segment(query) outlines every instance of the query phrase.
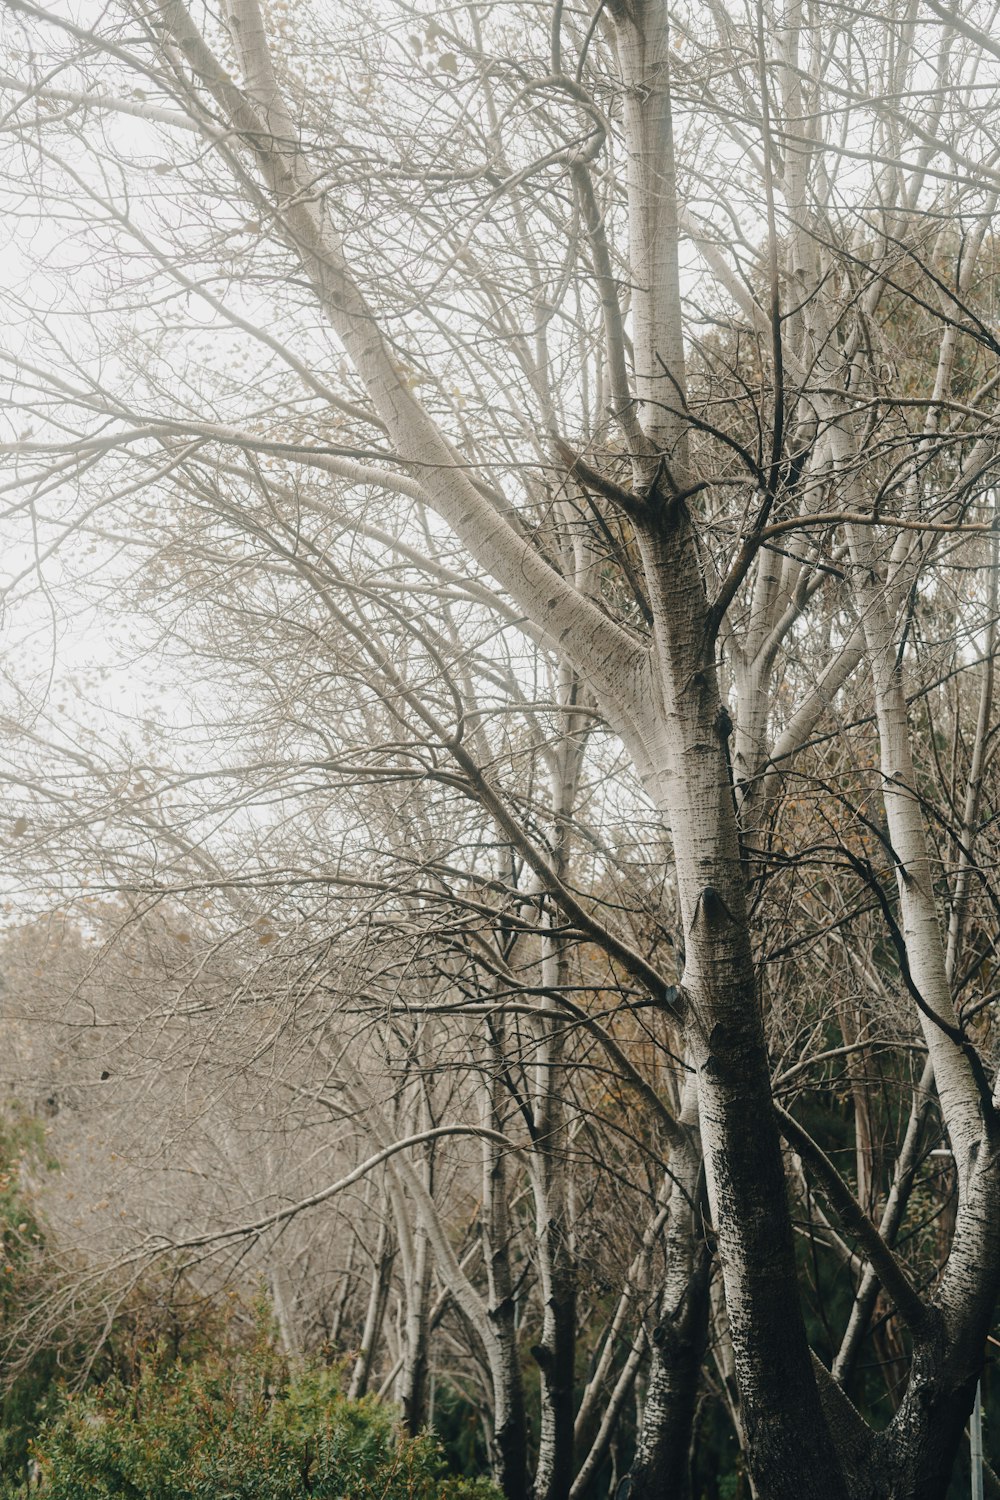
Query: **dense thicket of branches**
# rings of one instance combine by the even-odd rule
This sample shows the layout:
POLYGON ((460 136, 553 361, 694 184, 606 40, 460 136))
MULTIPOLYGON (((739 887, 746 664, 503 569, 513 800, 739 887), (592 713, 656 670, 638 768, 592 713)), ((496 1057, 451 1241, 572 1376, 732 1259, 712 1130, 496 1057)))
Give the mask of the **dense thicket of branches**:
POLYGON ((472 1403, 508 1500, 708 1494, 734 1462, 760 1500, 932 1500, 945 1494, 984 1363, 1000 1278, 995 877, 1000 47, 993 0, 744 3, 343 7, 248 0, 116 0, 97 10, 4 0, 4 211, 13 236, 4 373, 6 875, 5 1070, 11 1089, 49 1113, 65 1169, 45 1197, 63 1265, 5 1318, 14 1341, 80 1339, 164 1255, 209 1289, 219 1275, 265 1276, 286 1350, 351 1349, 350 1391, 392 1394, 415 1432, 441 1389, 472 1403))

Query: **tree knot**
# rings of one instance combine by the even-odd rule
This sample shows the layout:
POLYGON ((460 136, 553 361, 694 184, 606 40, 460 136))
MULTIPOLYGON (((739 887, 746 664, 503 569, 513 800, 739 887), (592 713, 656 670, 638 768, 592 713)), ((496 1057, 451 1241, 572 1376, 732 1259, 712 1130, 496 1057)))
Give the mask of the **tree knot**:
POLYGON ((708 885, 701 890, 696 904, 695 913, 696 917, 700 915, 710 927, 719 926, 724 919, 734 921, 730 908, 724 898, 715 887, 708 885))

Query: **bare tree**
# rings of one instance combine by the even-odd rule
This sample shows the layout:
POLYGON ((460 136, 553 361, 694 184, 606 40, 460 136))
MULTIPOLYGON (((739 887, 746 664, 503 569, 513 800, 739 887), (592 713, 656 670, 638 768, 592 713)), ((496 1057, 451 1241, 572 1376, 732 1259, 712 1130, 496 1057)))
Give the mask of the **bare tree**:
MULTIPOLYGON (((27 518, 24 577, 45 583, 75 537, 98 538, 115 581, 143 549, 201 548, 189 586, 218 595, 256 558, 282 611, 306 595, 448 755, 516 846, 511 817, 469 748, 466 719, 429 678, 391 661, 357 600, 382 587, 343 565, 352 548, 375 549, 385 570, 406 569, 411 620, 429 591, 453 595, 459 640, 481 606, 532 655, 557 663, 564 711, 594 713, 621 742, 659 820, 647 851, 675 885, 684 967, 676 986, 647 965, 649 992, 683 1036, 684 1107, 664 1111, 675 1192, 635 1490, 650 1494, 684 1471, 709 1301, 706 1238, 720 1265, 742 1443, 761 1497, 943 1495, 980 1369, 1000 1276, 995 1100, 990 1047, 955 1007, 971 880, 990 885, 975 853, 993 694, 995 390, 996 45, 988 6, 881 8, 863 18, 842 6, 666 9, 648 1, 573 11, 373 14, 333 35, 318 12, 264 14, 256 2, 122 4, 92 29, 21 0, 6 0, 15 132, 10 193, 68 225, 43 254, 52 275, 73 276, 82 322, 41 309, 8 358, 12 407, 35 426, 8 444, 15 517, 27 518), (854 933, 869 932, 871 994, 890 988, 927 1060, 881 1204, 862 1137, 869 1105, 857 1093, 859 1191, 775 1093, 768 1049, 797 1018, 768 939, 766 892, 790 888, 815 861, 831 866, 854 933), (886 1429, 875 1432, 844 1391, 856 1332, 828 1368, 809 1347, 787 1174, 857 1282, 854 1328, 866 1328, 878 1283, 904 1329, 909 1382, 886 1429), (966 631, 953 670, 983 679, 957 708, 950 812, 928 786, 914 698, 932 678, 915 641, 920 594, 938 655, 957 627, 944 599, 957 572, 966 631), (955 1229, 929 1282, 893 1245, 918 1160, 930 1089, 956 1164, 955 1229), (828 725, 841 733, 854 786, 816 745, 828 725), (810 817, 786 807, 799 776, 809 788, 810 817), (149 499, 164 507, 161 530, 138 510, 149 499)), ((572 1320, 561 1167, 535 1162, 549 1289, 539 1350, 548 1390, 538 1495, 565 1494, 567 1332, 572 1320)), ((440 1229, 429 1186, 400 1153, 397 1168, 502 1388, 502 1338, 440 1229)), ((558 836, 536 870, 562 915, 587 916, 562 874, 558 836)), ((815 918, 812 894, 780 947, 836 940, 837 912, 815 918)), ((560 1133, 559 1097, 535 1084, 533 1126, 560 1133)), ((147 586, 165 623, 177 596, 153 566, 147 586)), ((842 1006, 839 1055, 870 1046, 842 1006)), ((546 988, 560 985, 560 942, 546 935, 546 988)), ((543 1064, 559 1072, 558 1048, 540 1023, 543 1064)), ((616 963, 630 960, 627 942, 606 931, 616 963)), ((274 679, 264 640, 252 668, 274 679)))

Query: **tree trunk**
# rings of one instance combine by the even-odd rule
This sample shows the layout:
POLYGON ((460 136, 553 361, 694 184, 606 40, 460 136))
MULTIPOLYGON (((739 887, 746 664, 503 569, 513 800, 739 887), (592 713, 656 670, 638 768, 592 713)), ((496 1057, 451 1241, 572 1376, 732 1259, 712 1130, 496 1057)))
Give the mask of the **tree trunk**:
POLYGON ((376 1349, 380 1338, 388 1299, 391 1269, 395 1254, 392 1244, 387 1220, 384 1216, 380 1222, 377 1242, 373 1257, 369 1296, 361 1342, 347 1391, 348 1399, 357 1399, 366 1394, 376 1349))
MULTIPOLYGON (((403 1429, 411 1435, 416 1435, 424 1424, 429 1363, 429 1348, 430 1332, 429 1305, 431 1266, 426 1228, 418 1222, 413 1233, 414 1251, 412 1273, 407 1277, 406 1302, 402 1364, 396 1398, 401 1408, 403 1429)), ((429 1179, 433 1168, 429 1161, 427 1170, 429 1179)))
POLYGON ((761 1500, 846 1500, 847 1489, 819 1402, 802 1313, 780 1143, 774 1117, 762 1013, 748 930, 745 887, 727 754, 730 720, 720 700, 708 608, 690 518, 663 478, 657 481, 654 518, 640 535, 656 620, 659 711, 646 739, 661 768, 654 789, 671 831, 685 941, 686 1046, 696 1065, 700 1126, 712 1219, 716 1226, 750 1466, 761 1500))
POLYGON ((708 1331, 711 1255, 697 1221, 700 1215, 699 1201, 700 1156, 695 1141, 685 1162, 671 1161, 675 1180, 667 1238, 667 1269, 651 1339, 652 1351, 642 1420, 632 1466, 618 1488, 616 1500, 687 1500, 690 1490, 690 1454, 694 1416, 708 1331))
MULTIPOLYGON (((481 1227, 488 1291, 487 1313, 494 1333, 498 1352, 493 1371, 493 1421, 491 1461, 493 1476, 507 1500, 528 1500, 528 1463, 527 1420, 518 1346, 514 1284, 510 1255, 511 1239, 506 1154, 492 1143, 483 1143, 483 1203, 481 1227)), ((502 1079, 506 1061, 504 1050, 505 1033, 502 1020, 495 1021, 491 1040, 489 1090, 485 1111, 488 1123, 495 1129, 502 1129, 504 1092, 502 1079)))

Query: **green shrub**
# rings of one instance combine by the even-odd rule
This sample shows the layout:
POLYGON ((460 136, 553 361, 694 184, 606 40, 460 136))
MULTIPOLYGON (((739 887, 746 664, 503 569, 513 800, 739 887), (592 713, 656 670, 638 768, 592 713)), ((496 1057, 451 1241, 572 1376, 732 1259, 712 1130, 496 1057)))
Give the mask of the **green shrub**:
POLYGON ((43 1429, 33 1448, 41 1473, 38 1494, 46 1500, 287 1500, 493 1500, 497 1492, 485 1481, 448 1477, 437 1443, 429 1435, 404 1440, 396 1430, 392 1411, 369 1400, 349 1402, 337 1388, 338 1374, 320 1366, 289 1375, 270 1347, 262 1345, 248 1352, 209 1358, 196 1365, 146 1363, 133 1386, 114 1379, 101 1389, 66 1398, 62 1412, 43 1429))
POLYGON ((26 1306, 44 1292, 47 1274, 44 1227, 37 1216, 32 1194, 25 1183, 26 1167, 38 1172, 56 1167, 47 1150, 44 1126, 12 1101, 0 1106, 0 1370, 5 1374, 16 1367, 19 1372, 0 1383, 0 1476, 9 1481, 12 1476, 23 1477, 26 1471, 28 1437, 48 1409, 47 1403, 57 1369, 57 1357, 52 1349, 30 1354, 22 1360, 12 1331, 26 1306))

